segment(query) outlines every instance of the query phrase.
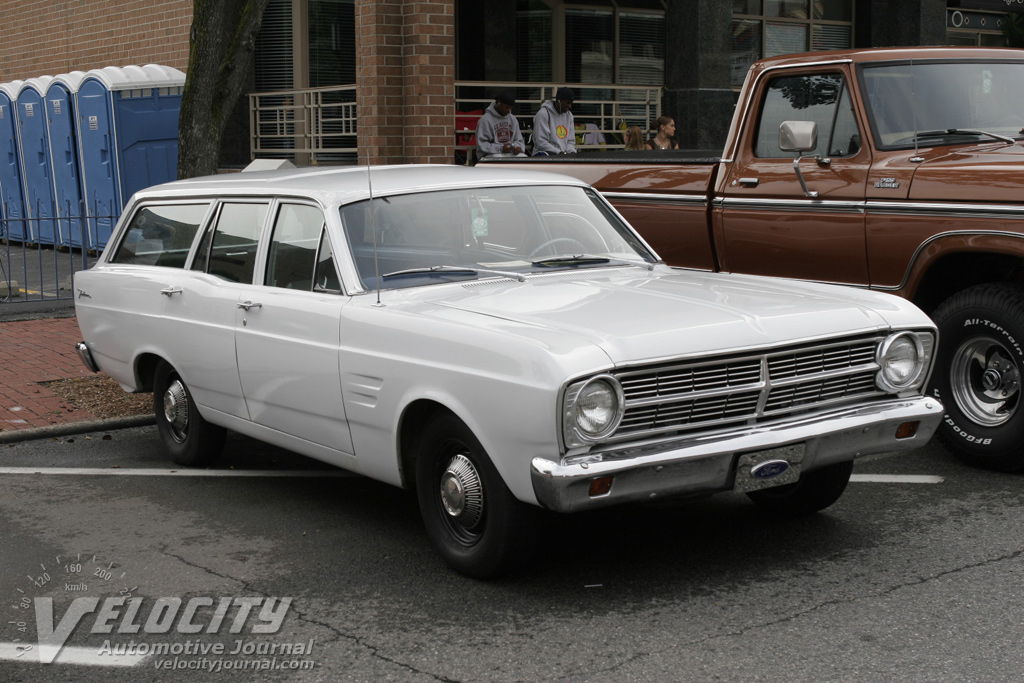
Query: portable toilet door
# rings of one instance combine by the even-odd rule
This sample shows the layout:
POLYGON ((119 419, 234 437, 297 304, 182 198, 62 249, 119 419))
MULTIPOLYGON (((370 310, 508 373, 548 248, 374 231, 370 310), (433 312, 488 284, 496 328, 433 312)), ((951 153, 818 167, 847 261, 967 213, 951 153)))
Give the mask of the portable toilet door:
POLYGON ((125 79, 112 85, 113 107, 121 177, 121 195, 126 200, 137 191, 153 185, 176 180, 177 176, 179 114, 185 74, 179 70, 164 66, 150 64, 141 67, 133 66, 123 68, 125 79))
POLYGON ((24 207, 16 109, 17 95, 23 81, 15 81, 0 84, 0 218, 4 219, 0 225, 0 237, 16 242, 29 241, 24 207))
POLYGON ((18 94, 17 105, 23 188, 30 233, 28 241, 42 245, 54 245, 58 243, 54 213, 55 200, 52 173, 50 166, 45 104, 43 98, 52 76, 27 79, 18 94))
POLYGON ((77 140, 75 129, 74 95, 84 77, 84 72, 74 72, 67 74, 57 75, 46 91, 45 102, 47 117, 50 163, 54 186, 58 241, 61 245, 80 248, 89 246, 87 228, 83 208, 83 198, 77 140))
POLYGON ((103 250, 124 204, 120 191, 120 176, 118 168, 110 90, 99 72, 89 72, 79 86, 75 99, 78 122, 76 129, 77 134, 84 202, 89 216, 89 241, 92 249, 103 250))
MULTIPOLYGON (((149 64, 144 66, 108 67, 89 71, 79 88, 77 99, 80 149, 86 203, 90 206, 110 202, 116 209, 113 222, 132 194, 143 188, 177 179, 178 119, 185 73, 170 67, 149 64)), ((96 243, 101 249, 109 238, 109 230, 101 224, 96 243)))

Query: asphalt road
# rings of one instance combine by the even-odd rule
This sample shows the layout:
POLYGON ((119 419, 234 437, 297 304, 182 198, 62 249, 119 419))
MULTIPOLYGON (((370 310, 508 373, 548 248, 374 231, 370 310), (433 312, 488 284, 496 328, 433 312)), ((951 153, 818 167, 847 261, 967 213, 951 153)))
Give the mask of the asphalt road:
POLYGON ((1024 676, 1024 561, 1024 476, 978 471, 959 464, 939 446, 859 462, 844 498, 824 513, 792 521, 768 518, 743 497, 731 494, 553 518, 536 563, 525 574, 495 582, 470 581, 446 569, 427 542, 412 495, 236 436, 212 476, 145 475, 169 469, 153 427, 0 446, 0 594, 7 599, 0 641, 0 681, 274 680, 309 681, 1012 681, 1024 676), (39 663, 39 628, 67 642, 54 664, 39 663), (271 665, 276 669, 210 671, 218 666, 271 665), (923 477, 864 482, 877 474, 923 477), (130 598, 141 598, 137 612, 128 615, 130 598))

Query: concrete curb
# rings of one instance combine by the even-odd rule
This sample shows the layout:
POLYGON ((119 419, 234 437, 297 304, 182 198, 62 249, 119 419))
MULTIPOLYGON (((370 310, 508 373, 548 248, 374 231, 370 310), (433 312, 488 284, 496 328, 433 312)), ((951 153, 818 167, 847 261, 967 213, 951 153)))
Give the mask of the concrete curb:
POLYGON ((0 431, 0 444, 8 444, 40 439, 80 434, 99 431, 107 431, 155 424, 155 415, 142 415, 53 425, 45 427, 0 431))

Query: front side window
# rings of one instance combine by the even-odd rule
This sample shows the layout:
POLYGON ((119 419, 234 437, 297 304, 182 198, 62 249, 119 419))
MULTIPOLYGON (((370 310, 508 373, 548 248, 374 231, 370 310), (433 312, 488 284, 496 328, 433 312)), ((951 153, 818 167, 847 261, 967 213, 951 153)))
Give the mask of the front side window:
POLYGON ((779 146, 779 128, 784 121, 812 121, 817 124, 818 146, 814 152, 823 156, 851 156, 861 148, 861 137, 857 126, 850 96, 843 77, 839 74, 814 74, 810 75, 777 78, 770 82, 763 100, 754 151, 755 156, 762 158, 791 158, 794 153, 782 151, 779 146))
POLYGON ((337 277, 328 272, 333 269, 333 256, 325 232, 325 220, 321 209, 315 206, 284 203, 280 206, 275 222, 270 246, 264 283, 270 286, 310 291, 318 284, 320 289, 336 290, 337 277), (325 287, 330 282, 336 283, 334 287, 325 287))
POLYGON ((268 209, 266 203, 222 203, 216 219, 204 237, 192 266, 194 270, 200 270, 232 282, 252 284, 260 235, 268 209))
POLYGON ((341 211, 346 236, 365 289, 406 287, 477 278, 553 271, 561 269, 597 268, 656 260, 634 233, 587 188, 561 186, 526 186, 522 187, 466 189, 385 197, 344 206, 341 211))
POLYGON ((110 263, 152 265, 183 269, 194 238, 209 207, 208 203, 197 204, 149 205, 141 207, 132 218, 128 229, 111 259, 110 263))

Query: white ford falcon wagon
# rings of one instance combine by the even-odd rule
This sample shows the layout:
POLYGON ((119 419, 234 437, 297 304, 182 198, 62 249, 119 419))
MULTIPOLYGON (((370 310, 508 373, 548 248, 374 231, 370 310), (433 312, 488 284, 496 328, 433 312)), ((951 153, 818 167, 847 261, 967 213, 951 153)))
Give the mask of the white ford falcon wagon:
POLYGON ((252 172, 174 182, 135 194, 96 266, 75 276, 77 316, 84 340, 76 346, 85 364, 114 378, 129 392, 153 392, 158 431, 171 457, 181 465, 203 465, 219 452, 229 429, 415 492, 430 539, 449 566, 469 576, 493 577, 523 562, 545 510, 567 512, 663 497, 739 491, 770 511, 796 515, 822 510, 842 496, 856 456, 920 447, 931 437, 944 412, 940 401, 922 394, 937 343, 935 327, 923 313, 903 299, 877 292, 775 279, 668 268, 597 192, 573 178, 512 170, 414 165, 252 172))

